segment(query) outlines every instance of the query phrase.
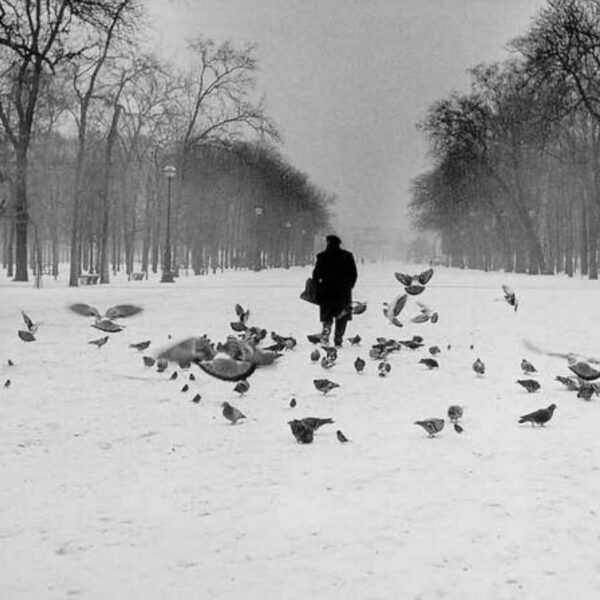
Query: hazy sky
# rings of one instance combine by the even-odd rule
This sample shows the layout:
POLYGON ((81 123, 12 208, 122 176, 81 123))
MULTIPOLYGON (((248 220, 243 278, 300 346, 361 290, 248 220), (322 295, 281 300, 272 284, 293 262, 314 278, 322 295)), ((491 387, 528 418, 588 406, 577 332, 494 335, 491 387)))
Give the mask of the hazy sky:
POLYGON ((527 30, 532 18, 546 2, 541 0, 147 0, 155 17, 158 45, 172 57, 185 53, 185 39, 201 34, 219 41, 230 40, 236 44, 255 42, 260 70, 258 84, 265 95, 267 110, 283 133, 283 154, 315 183, 338 196, 339 229, 343 232, 349 224, 388 225, 406 221, 404 209, 409 198, 410 180, 428 168, 425 140, 415 128, 431 103, 455 91, 466 92, 470 88, 466 70, 480 63, 507 59, 506 42, 527 30))

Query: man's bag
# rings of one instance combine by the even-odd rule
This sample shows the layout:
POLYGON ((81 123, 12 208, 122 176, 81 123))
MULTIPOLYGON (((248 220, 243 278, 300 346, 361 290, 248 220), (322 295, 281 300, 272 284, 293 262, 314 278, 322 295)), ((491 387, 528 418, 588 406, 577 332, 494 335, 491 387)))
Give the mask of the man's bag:
POLYGON ((311 277, 306 280, 304 291, 300 295, 300 299, 314 304, 318 304, 317 297, 317 287, 316 283, 311 277))

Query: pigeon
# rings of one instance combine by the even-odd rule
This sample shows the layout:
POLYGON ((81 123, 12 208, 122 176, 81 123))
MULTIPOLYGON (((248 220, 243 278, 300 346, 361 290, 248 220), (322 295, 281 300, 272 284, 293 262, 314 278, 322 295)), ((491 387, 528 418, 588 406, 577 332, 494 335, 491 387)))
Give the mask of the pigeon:
POLYGON ((334 423, 333 419, 328 418, 307 417, 299 420, 304 423, 304 424, 313 429, 313 431, 317 431, 320 427, 326 424, 330 424, 334 423))
POLYGON ((320 353, 318 349, 315 349, 311 352, 310 357, 311 361, 313 362, 317 362, 320 358, 321 357, 320 353))
POLYGON ((158 354, 157 358, 177 363, 184 362, 195 362, 212 359, 217 354, 214 345, 206 335, 196 337, 190 337, 180 341, 167 347, 158 354))
POLYGON ((365 360, 360 357, 357 357, 354 362, 354 367, 357 373, 362 373, 366 364, 365 360))
POLYGON ((502 287, 504 294, 504 299, 509 305, 513 307, 516 313, 518 306, 518 301, 516 297, 515 292, 507 285, 503 284, 502 287))
POLYGON ((329 369, 335 365, 335 359, 326 356, 322 358, 320 363, 322 368, 327 369, 329 369))
POLYGON ((10 359, 7 360, 7 365, 10 367, 14 366, 14 362, 10 359))
POLYGON ((570 370, 578 377, 583 380, 590 381, 594 381, 600 377, 600 372, 592 367, 585 361, 576 361, 574 360, 569 362, 572 363, 568 365, 570 370))
POLYGON ((595 392, 597 395, 600 391, 595 387, 595 384, 589 384, 585 383, 587 384, 580 387, 578 389, 577 397, 590 401, 595 392))
POLYGON ((242 395, 249 391, 250 385, 248 381, 244 379, 240 381, 236 384, 234 388, 234 392, 236 392, 241 395, 242 395))
POLYGON ((420 309, 420 314, 411 319, 412 322, 417 323, 423 323, 429 321, 434 313, 430 307, 420 302, 416 302, 420 309))
POLYGON ((336 347, 332 346, 323 346, 322 348, 326 354, 327 358, 334 361, 337 360, 338 356, 338 351, 336 347))
POLYGON ((185 370, 189 369, 191 365, 191 362, 189 361, 179 361, 178 365, 180 369, 185 370))
POLYGON ((554 410, 556 409, 556 404, 552 404, 546 408, 540 409, 528 414, 521 417, 518 422, 521 423, 531 422, 532 426, 536 424, 543 426, 552 418, 554 410))
POLYGON ((433 312, 431 315, 430 319, 430 323, 434 324, 438 322, 439 320, 439 315, 437 312, 433 312))
POLYGON ((362 314, 366 311, 367 307, 367 302, 353 301, 351 305, 351 310, 353 315, 358 315, 362 314))
POLYGON ((439 368, 439 364, 437 360, 432 358, 423 358, 419 360, 419 364, 423 364, 430 369, 439 368))
POLYGON ((464 430, 462 426, 456 422, 454 422, 453 425, 455 431, 460 434, 464 430))
POLYGON ((28 331, 24 330, 19 330, 18 333, 19 338, 25 342, 31 342, 36 341, 36 339, 34 335, 28 331))
POLYGON ((116 333, 121 331, 125 328, 115 323, 109 319, 100 319, 90 326, 107 333, 116 333))
POLYGON ((234 322, 230 322, 230 325, 233 331, 237 332, 241 332, 246 331, 247 327, 244 322, 236 321, 234 322))
POLYGON ((314 344, 320 344, 321 342, 321 334, 307 334, 307 337, 308 341, 314 344))
POLYGON ((402 325, 397 318, 403 309, 406 303, 408 297, 405 293, 397 296, 390 302, 383 302, 383 313, 386 318, 393 324, 397 326, 401 327, 402 325))
POLYGON ((479 359, 481 358, 477 358, 474 362, 472 366, 473 371, 479 376, 480 376, 484 375, 485 371, 485 364, 479 359))
POLYGON ((97 339, 89 341, 88 344, 96 345, 99 348, 106 344, 109 339, 109 336, 104 336, 104 337, 97 339))
POLYGON ((360 335, 357 334, 357 335, 348 338, 349 343, 353 346, 359 345, 361 340, 362 339, 360 335))
POLYGON ((143 362, 145 367, 152 367, 155 363, 156 362, 154 358, 149 356, 143 356, 143 362))
POLYGON ((183 384, 185 385, 181 388, 181 392, 187 392, 189 389, 189 385, 187 384, 183 384))
POLYGON ((190 373, 188 378, 190 382, 191 381, 195 381, 195 379, 196 379, 194 374, 192 373, 190 373))
POLYGON ((428 433, 429 437, 432 437, 436 434, 443 430, 445 423, 444 419, 438 418, 431 418, 425 420, 415 421, 415 425, 416 424, 420 426, 428 433))
POLYGON ((517 380, 518 385, 519 384, 526 389, 528 393, 532 393, 537 391, 541 387, 539 383, 536 381, 532 379, 524 379, 520 380, 517 380))
POLYGON ((163 358, 159 358, 156 362, 157 372, 160 373, 164 372, 168 367, 168 363, 169 364, 167 360, 163 358))
POLYGON ((314 431, 311 427, 307 425, 302 421, 295 419, 287 422, 290 426, 292 433, 299 444, 300 443, 305 444, 312 443, 314 438, 314 431))
POLYGON ((238 303, 236 303, 234 308, 240 322, 244 324, 246 324, 248 320, 250 315, 250 311, 248 310, 244 310, 244 308, 238 303))
POLYGON ((39 327, 40 323, 34 323, 30 317, 22 310, 21 309, 21 313, 24 321, 28 331, 34 336, 36 332, 39 327))
POLYGON ((327 379, 313 379, 313 383, 316 389, 321 392, 325 395, 333 389, 339 387, 340 385, 327 379))
POLYGON ((235 360, 224 354, 216 355, 212 360, 197 362, 198 366, 205 372, 216 378, 226 381, 240 381, 247 378, 253 374, 256 368, 257 364, 249 361, 241 361, 235 360))
POLYGON ((170 379, 171 380, 176 380, 178 376, 178 372, 176 371, 175 371, 171 374, 170 379))
POLYGON ((433 356, 435 356, 441 352, 441 350, 438 345, 434 345, 429 348, 429 353, 433 356))
POLYGON ((9 388, 11 384, 11 380, 9 379, 7 379, 4 384, 3 387, 5 388, 9 388))
POLYGON ((295 398, 292 398, 289 404, 290 408, 295 408, 297 404, 297 402, 295 398))
POLYGON ((225 418, 235 425, 240 419, 246 418, 244 414, 238 409, 227 402, 223 402, 221 406, 223 407, 222 413, 225 418))
POLYGON ((578 381, 572 377, 556 376, 555 379, 560 382, 567 387, 569 391, 578 391, 579 387, 578 381))
POLYGON ((341 430, 337 430, 336 433, 337 438, 340 443, 345 443, 349 442, 349 439, 345 436, 341 430))
POLYGON ((294 337, 290 336, 282 336, 272 331, 271 336, 272 340, 277 344, 280 345, 282 350, 286 349, 287 350, 291 350, 297 345, 297 341, 294 337))
POLYGON ((424 343, 417 341, 413 340, 408 340, 400 341, 400 344, 405 347, 412 350, 416 350, 422 347, 424 343))
POLYGON ((521 362, 521 368, 524 374, 528 375, 537 372, 537 370, 533 364, 524 358, 523 358, 521 362))
POLYGON ((129 347, 137 350, 140 352, 147 349, 150 345, 152 341, 148 340, 146 341, 129 344, 129 347))
POLYGON ((388 375, 391 371, 391 364, 384 360, 378 364, 378 372, 379 376, 384 377, 388 375))
POLYGON ((201 399, 201 395, 200 394, 196 394, 192 400, 193 403, 199 403, 201 399))
POLYGON ((113 306, 107 309, 103 316, 95 307, 94 307, 84 303, 78 303, 67 306, 71 311, 83 316, 93 316, 99 321, 103 319, 112 320, 132 316, 138 314, 143 311, 143 308, 130 304, 122 304, 113 306))
POLYGON ((455 422, 462 418, 463 414, 463 408, 458 405, 452 405, 448 407, 447 414, 450 421, 455 422))

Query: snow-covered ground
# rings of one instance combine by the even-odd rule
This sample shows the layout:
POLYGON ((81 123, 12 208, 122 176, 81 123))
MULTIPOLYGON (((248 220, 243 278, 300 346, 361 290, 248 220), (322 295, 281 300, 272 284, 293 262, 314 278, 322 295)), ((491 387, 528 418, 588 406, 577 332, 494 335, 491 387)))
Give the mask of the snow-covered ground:
POLYGON ((417 599, 600 598, 600 453, 598 400, 582 401, 553 378, 570 374, 564 359, 528 353, 522 342, 524 337, 545 348, 599 356, 598 283, 577 278, 520 276, 438 268, 420 299, 439 312, 439 323, 412 324, 408 319, 419 312, 412 297, 400 317, 406 326, 397 329, 383 318, 380 304, 403 291, 393 271, 419 272, 423 266, 360 264, 355 299, 368 301, 368 311, 351 322, 346 335, 361 334, 361 346, 342 348, 337 365, 326 371, 308 358, 313 347, 305 337, 320 330, 316 308, 297 299, 310 269, 233 272, 180 279, 172 286, 151 280, 71 289, 47 278, 39 291, 30 284, 0 283, 0 385, 10 378, 10 388, 0 387, 0 593, 2 599, 124 598, 165 599, 270 598, 417 599), (162 374, 143 366, 141 356, 127 344, 152 339, 148 355, 172 340, 205 333, 217 342, 230 334, 236 301, 251 310, 250 324, 299 338, 296 350, 286 352, 276 365, 255 371, 248 394, 239 398, 230 383, 214 379, 195 368, 183 372, 174 365, 162 374), (65 310, 71 302, 86 302, 103 309, 120 302, 140 303, 146 308, 99 350, 86 342, 104 335, 89 326, 92 321, 65 310), (391 374, 381 378, 367 352, 377 336, 409 340, 415 333, 425 338, 425 348, 391 354, 391 374), (445 416, 450 403, 465 406, 462 435, 448 424, 438 436, 430 439, 414 420, 445 416), (320 428, 312 445, 297 445, 286 421, 307 416, 332 417, 336 423, 320 428), (524 356, 537 365, 542 390, 530 395, 516 383, 524 356), (517 424, 518 416, 554 402, 559 408, 546 428, 517 424), (34 344, 18 340, 22 308, 41 325, 34 344), (222 416, 220 404, 227 399, 249 416, 246 422, 232 427, 222 416), (418 363, 432 343, 442 347, 439 370, 429 371, 418 363), (501 283, 512 285, 521 302, 516 314, 502 299, 501 283), (341 386, 325 396, 314 389, 312 380, 325 376, 341 386), (478 378, 470 367, 477 356, 486 363, 486 375, 478 378), (368 361, 364 374, 356 374, 352 364, 359 354, 368 361), (353 441, 343 445, 335 438, 338 427, 353 441))

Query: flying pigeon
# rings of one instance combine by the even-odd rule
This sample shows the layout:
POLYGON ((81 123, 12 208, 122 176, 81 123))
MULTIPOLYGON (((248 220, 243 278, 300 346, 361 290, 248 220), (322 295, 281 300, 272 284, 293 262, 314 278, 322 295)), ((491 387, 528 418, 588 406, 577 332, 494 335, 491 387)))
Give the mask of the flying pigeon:
POLYGON ((143 356, 143 360, 144 366, 148 367, 152 367, 155 363, 156 362, 154 358, 149 356, 143 356))
POLYGON ((528 375, 537 372, 537 370, 533 364, 524 358, 523 358, 521 362, 521 368, 524 374, 528 375))
POLYGON ((22 310, 21 309, 21 313, 24 321, 28 331, 34 336, 36 332, 39 327, 40 323, 34 323, 30 317, 22 310))
POLYGON ((236 392, 241 395, 242 395, 249 391, 250 385, 248 381, 244 379, 243 379, 236 384, 234 388, 234 392, 236 392))
POLYGON ((343 433, 341 430, 337 430, 336 433, 337 439, 342 443, 347 443, 349 440, 343 433))
POLYGON ((354 367, 357 372, 359 374, 363 372, 365 365, 366 367, 366 363, 361 357, 357 357, 354 362, 354 367))
POLYGON ((419 360, 419 364, 423 364, 431 370, 431 369, 438 368, 439 364, 437 360, 432 358, 423 358, 419 360))
POLYGON ((136 305, 128 304, 122 304, 113 306, 107 309, 103 316, 94 306, 83 303, 76 303, 68 306, 71 311, 83 316, 94 316, 98 321, 104 318, 110 320, 132 316, 137 314, 143 311, 143 308, 136 305))
POLYGON ((404 288, 406 293, 410 295, 418 295, 422 293, 425 289, 425 286, 419 285, 412 285, 404 288))
POLYGON ((473 371, 479 376, 480 376, 484 375, 485 371, 485 365, 481 359, 477 358, 474 362, 472 366, 473 371))
POLYGON ((450 421, 455 422, 462 418, 463 414, 463 409, 461 406, 457 405, 452 405, 448 407, 448 409, 447 413, 450 420, 450 421))
POLYGON ((250 311, 248 310, 244 310, 244 308, 238 303, 236 303, 234 308, 240 322, 244 324, 248 321, 250 315, 250 311))
POLYGON ((432 277, 434 273, 434 269, 430 268, 417 275, 416 277, 419 283, 423 286, 424 286, 429 282, 432 277))
POLYGON ((292 433, 297 441, 298 443, 307 444, 312 443, 314 438, 314 430, 302 421, 295 419, 287 422, 290 426, 292 433))
POLYGON ((245 331, 248 327, 244 323, 237 321, 233 321, 229 323, 233 331, 237 332, 241 332, 245 331))
POLYGON ((88 344, 96 345, 99 348, 106 344, 109 339, 109 336, 104 336, 104 337, 97 339, 89 341, 88 344))
POLYGON ((397 280, 405 287, 411 286, 413 282, 414 277, 405 273, 399 272, 395 272, 394 275, 397 280))
POLYGON ((129 344, 129 347, 137 350, 141 352, 142 351, 146 349, 150 346, 151 342, 152 341, 148 340, 146 341, 129 344))
POLYGON ((316 389, 321 392, 325 395, 326 394, 333 389, 337 387, 340 387, 339 384, 333 382, 327 379, 313 379, 313 383, 316 389))
POLYGON ((349 343, 353 346, 360 344, 361 339, 362 339, 360 335, 357 334, 357 335, 348 338, 349 343))
POLYGON ((573 361, 568 365, 570 370, 581 379, 588 381, 594 381, 600 377, 600 372, 592 367, 585 361, 573 361))
POLYGON ((100 330, 107 333, 114 333, 122 331, 123 327, 115 323, 109 319, 102 319, 97 321, 90 326, 100 330))
POLYGON ((383 313, 386 318, 393 324, 397 326, 402 326, 397 318, 403 309, 406 303, 408 297, 405 293, 397 296, 390 302, 383 302, 383 313))
POLYGON ((537 391, 541 387, 539 383, 535 380, 531 379, 524 379, 520 380, 517 380, 518 385, 519 384, 526 389, 528 393, 532 393, 537 391))
POLYGON ((415 425, 416 424, 420 426, 428 433, 429 437, 432 437, 436 434, 443 430, 445 423, 444 419, 436 418, 431 418, 425 420, 415 421, 415 425))
POLYGON ((246 418, 244 414, 238 409, 227 402, 223 402, 221 406, 223 407, 222 413, 225 418, 235 425, 240 419, 246 418))
POLYGON ((502 287, 504 294, 504 299, 510 306, 514 307, 516 313, 518 306, 518 301, 516 297, 515 292, 507 285, 503 284, 502 287))
POLYGON ((25 342, 31 342, 36 341, 36 339, 33 334, 28 331, 24 330, 19 330, 18 333, 19 338, 25 342))
POLYGON ((536 424, 542 426, 546 423, 552 418, 554 410, 556 409, 556 404, 552 404, 546 408, 542 408, 519 418, 519 423, 531 422, 532 426, 536 424))

